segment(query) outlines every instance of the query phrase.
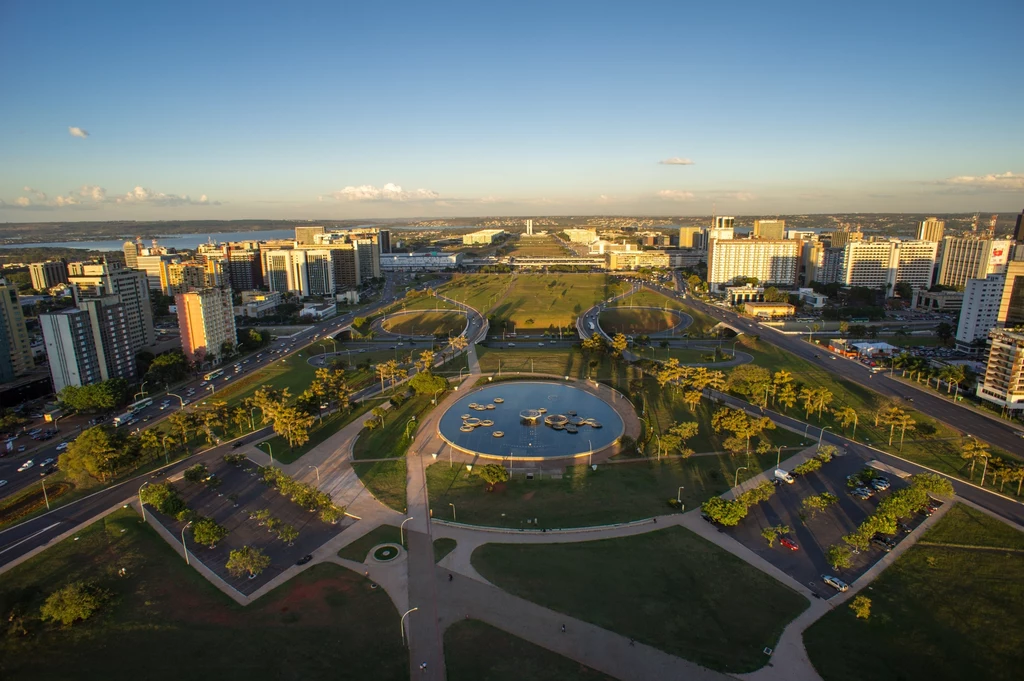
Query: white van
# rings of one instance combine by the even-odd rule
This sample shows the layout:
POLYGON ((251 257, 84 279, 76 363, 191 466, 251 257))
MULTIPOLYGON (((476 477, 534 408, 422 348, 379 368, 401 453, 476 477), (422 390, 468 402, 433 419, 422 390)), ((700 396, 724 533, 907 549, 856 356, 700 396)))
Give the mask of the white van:
POLYGON ((788 484, 792 484, 796 481, 787 471, 777 468, 774 472, 774 476, 775 478, 788 484))

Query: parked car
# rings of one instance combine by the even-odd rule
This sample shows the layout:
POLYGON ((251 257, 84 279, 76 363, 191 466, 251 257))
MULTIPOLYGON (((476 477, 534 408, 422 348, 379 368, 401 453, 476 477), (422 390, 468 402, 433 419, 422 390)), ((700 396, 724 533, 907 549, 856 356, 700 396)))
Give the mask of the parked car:
POLYGON ((834 576, 828 575, 822 575, 822 580, 827 584, 840 592, 845 592, 849 589, 849 585, 834 576))
POLYGON ((310 553, 300 558, 296 563, 296 565, 303 565, 311 561, 313 557, 310 553))
POLYGON ((890 539, 881 535, 876 535, 871 539, 871 543, 877 546, 887 553, 891 551, 896 545, 896 543, 890 539))
POLYGON ((863 500, 865 500, 873 496, 873 492, 869 488, 863 487, 859 487, 853 490, 852 490, 851 494, 863 500))
POLYGON ((779 480, 787 483, 788 484, 792 484, 795 482, 795 478, 788 472, 782 469, 778 468, 774 470, 774 477, 779 480))
POLYGON ((871 488, 878 492, 884 491, 890 488, 891 484, 886 478, 881 477, 873 479, 869 483, 871 488))
POLYGON ((780 545, 793 551, 799 550, 798 544, 789 539, 784 537, 779 539, 780 545))

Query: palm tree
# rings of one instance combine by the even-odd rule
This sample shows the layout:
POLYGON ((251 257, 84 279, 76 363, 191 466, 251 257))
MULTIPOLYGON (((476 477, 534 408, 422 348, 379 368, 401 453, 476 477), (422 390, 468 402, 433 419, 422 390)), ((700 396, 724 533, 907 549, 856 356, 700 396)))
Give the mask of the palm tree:
POLYGON ((975 465, 977 460, 988 457, 988 448, 986 444, 978 440, 971 438, 963 446, 961 450, 961 458, 971 462, 970 477, 973 481, 973 474, 975 465))
POLYGON ((247 425, 251 425, 250 419, 251 413, 241 406, 237 406, 232 412, 231 419, 237 427, 239 434, 243 433, 247 425))
POLYGON ((780 389, 777 397, 780 404, 782 404, 785 409, 792 408, 797 400, 797 393, 792 383, 786 383, 780 389))
POLYGON ((858 413, 853 407, 845 406, 834 411, 835 417, 841 428, 845 428, 852 424, 853 426, 853 431, 850 438, 854 440, 856 428, 858 423, 858 413))
POLYGON ((834 396, 827 388, 821 387, 816 392, 814 399, 814 403, 818 410, 819 420, 821 419, 822 411, 830 405, 833 400, 834 396))
POLYGON ((793 382, 792 374, 788 370, 782 369, 776 372, 775 372, 772 378, 772 382, 776 389, 773 393, 772 403, 774 404, 778 391, 789 385, 793 382))
POLYGON ((692 413, 699 404, 702 398, 702 393, 698 390, 688 390, 683 394, 683 399, 692 413))
POLYGON ((815 406, 816 390, 806 387, 802 387, 799 393, 799 399, 804 403, 805 417, 808 418, 815 406))
POLYGON ((903 414, 898 420, 897 425, 901 426, 901 431, 900 450, 902 451, 905 433, 908 430, 916 430, 916 421, 908 414, 903 414))

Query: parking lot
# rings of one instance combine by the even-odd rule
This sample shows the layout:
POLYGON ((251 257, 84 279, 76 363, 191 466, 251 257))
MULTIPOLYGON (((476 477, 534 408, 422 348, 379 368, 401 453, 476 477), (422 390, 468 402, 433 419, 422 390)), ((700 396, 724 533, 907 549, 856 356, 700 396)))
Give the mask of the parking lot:
MULTIPOLYGON (((825 552, 832 544, 842 544, 842 537, 850 533, 875 510, 880 500, 895 491, 906 487, 907 483, 894 474, 884 475, 892 483, 890 488, 863 500, 851 494, 847 484, 847 477, 864 469, 870 458, 848 451, 843 451, 817 471, 796 478, 793 484, 780 484, 769 501, 751 507, 748 516, 737 526, 723 530, 757 554, 805 584, 824 599, 836 595, 837 591, 822 582, 821 575, 831 574, 850 584, 886 554, 879 546, 873 544, 868 551, 855 554, 851 568, 835 570, 826 561, 825 552), (839 502, 804 521, 801 517, 803 498, 825 492, 834 494, 839 502), (786 525, 792 529, 786 537, 796 543, 797 549, 786 548, 777 541, 771 548, 761 533, 764 527, 786 525)), ((923 515, 903 520, 913 532, 924 519, 923 515)), ((908 535, 902 532, 893 538, 897 542, 905 540, 908 535)))
MULTIPOLYGON (((185 535, 191 560, 198 559, 239 592, 249 595, 354 522, 347 517, 336 526, 322 522, 317 514, 297 505, 274 489, 263 484, 258 475, 259 466, 247 460, 238 468, 218 459, 209 464, 209 471, 222 481, 218 487, 212 488, 203 483, 192 483, 179 478, 173 483, 190 509, 202 516, 211 518, 228 530, 230 534, 213 549, 195 544, 187 529, 185 535), (230 552, 245 545, 261 549, 271 558, 271 565, 251 581, 246 575, 234 578, 225 567, 230 552), (299 535, 291 547, 249 517, 250 513, 261 509, 268 509, 273 516, 297 528, 299 535)), ((154 514, 171 533, 180 538, 184 523, 154 512, 154 514)))

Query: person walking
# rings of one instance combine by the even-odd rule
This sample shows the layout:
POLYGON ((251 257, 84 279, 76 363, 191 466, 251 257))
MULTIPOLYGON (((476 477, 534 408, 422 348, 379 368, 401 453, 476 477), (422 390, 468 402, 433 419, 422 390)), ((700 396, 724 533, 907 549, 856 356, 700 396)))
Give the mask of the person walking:
POLYGON ((561 631, 562 633, 566 633, 566 628, 565 624, 562 624, 561 627, 561 631))
POLYGON ((452 582, 453 580, 453 575, 451 574, 449 574, 449 582, 452 582))

